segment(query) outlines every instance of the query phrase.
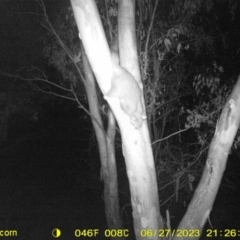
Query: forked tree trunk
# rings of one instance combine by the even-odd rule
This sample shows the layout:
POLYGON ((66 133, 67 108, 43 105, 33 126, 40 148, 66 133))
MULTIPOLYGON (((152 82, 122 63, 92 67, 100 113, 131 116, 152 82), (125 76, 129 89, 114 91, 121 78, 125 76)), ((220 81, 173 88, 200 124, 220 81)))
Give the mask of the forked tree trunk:
MULTIPOLYGON (((112 109, 120 127, 123 145, 123 153, 125 158, 127 171, 130 187, 135 233, 137 239, 141 239, 151 235, 151 239, 158 239, 158 234, 154 234, 157 230, 163 228, 163 223, 160 214, 157 183, 155 167, 152 152, 151 144, 146 120, 145 119, 140 129, 136 129, 131 123, 128 115, 123 113, 117 97, 108 99, 108 102, 112 109), (145 229, 152 229, 152 235, 148 232, 148 236, 145 235, 146 233, 145 229)), ((105 96, 111 87, 112 66, 111 62, 110 53, 97 8, 94 0, 71 0, 74 14, 84 47, 100 88, 105 96)), ((120 62, 122 66, 130 72, 141 87, 141 82, 136 48, 135 25, 135 0, 121 0, 119 3, 119 18, 118 16, 120 62)))
MULTIPOLYGON (((115 132, 116 126, 114 117, 112 112, 109 109, 108 118, 108 124, 107 133, 105 132, 104 127, 99 109, 99 105, 95 81, 92 70, 90 66, 86 55, 82 47, 82 55, 85 77, 85 87, 87 94, 89 106, 90 113, 92 118, 92 123, 95 131, 96 137, 98 143, 101 165, 101 173, 100 171, 101 178, 104 184, 104 196, 105 210, 108 228, 113 229, 122 229, 122 224, 119 207, 118 189, 117 172, 115 154, 114 144, 115 138, 115 132)), ((113 238, 116 239, 124 239, 122 238, 113 238)))

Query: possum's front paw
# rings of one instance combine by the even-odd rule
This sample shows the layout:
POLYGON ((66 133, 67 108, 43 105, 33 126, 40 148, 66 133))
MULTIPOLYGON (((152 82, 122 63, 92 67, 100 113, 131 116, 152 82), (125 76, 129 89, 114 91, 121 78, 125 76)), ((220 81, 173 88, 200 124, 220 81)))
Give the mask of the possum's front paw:
POLYGON ((134 116, 131 116, 130 119, 131 124, 137 129, 139 129, 142 125, 143 121, 147 118, 145 115, 140 115, 138 118, 134 116))
POLYGON ((137 122, 137 119, 135 117, 131 117, 130 120, 131 124, 137 129, 139 129, 141 124, 140 125, 138 120, 137 122))

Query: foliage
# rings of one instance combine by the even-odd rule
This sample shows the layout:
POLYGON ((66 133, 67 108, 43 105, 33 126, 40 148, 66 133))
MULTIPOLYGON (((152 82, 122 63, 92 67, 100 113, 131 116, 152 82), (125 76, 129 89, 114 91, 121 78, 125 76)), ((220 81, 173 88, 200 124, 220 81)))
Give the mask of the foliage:
POLYGON ((162 204, 174 199, 170 196, 175 196, 174 200, 186 202, 186 197, 179 198, 179 192, 186 193, 181 196, 187 196, 193 194, 193 188, 200 177, 209 144, 215 130, 215 126, 222 107, 232 87, 233 82, 224 83, 223 79, 227 75, 221 57, 223 53, 228 54, 227 34, 222 28, 223 14, 230 21, 234 22, 233 18, 236 7, 236 2, 224 1, 220 3, 209 0, 181 1, 175 0, 171 1, 161 1, 157 7, 155 16, 153 1, 138 2, 137 13, 139 17, 137 39, 139 38, 140 60, 145 92, 145 99, 147 106, 147 111, 153 144, 153 149, 158 172, 160 194, 162 204), (169 139, 167 136, 184 129, 190 130, 175 135, 169 139), (154 19, 150 35, 148 30, 153 15, 154 19), (149 46, 145 47, 149 39, 149 46))
MULTIPOLYGON (((210 140, 214 134, 216 122, 222 107, 231 89, 233 81, 223 82, 235 73, 235 69, 229 74, 227 57, 231 58, 233 51, 229 52, 228 35, 222 22, 227 18, 230 25, 235 23, 236 1, 189 0, 180 1, 176 0, 146 1, 137 1, 136 11, 137 33, 137 42, 141 72, 144 86, 144 93, 151 137, 157 170, 160 194, 162 204, 173 202, 173 200, 185 202, 191 197, 195 186, 200 177, 210 140), (171 137, 167 136, 177 133, 171 137), (224 54, 225 59, 221 60, 224 54)), ((78 90, 81 85, 80 76, 76 66, 81 69, 80 46, 75 23, 72 17, 72 13, 70 9, 60 14, 54 23, 55 35, 51 29, 47 38, 41 39, 45 42, 44 54, 51 65, 55 66, 64 78, 60 83, 65 86, 72 85, 78 90), (63 44, 58 44, 60 38, 63 44)), ((111 39, 116 25, 116 1, 98 1, 99 7, 107 37, 111 39)), ((43 25, 49 30, 46 20, 43 25)), ((238 146, 238 137, 234 146, 238 146)))
POLYGON ((54 66, 63 76, 62 81, 60 81, 60 84, 69 86, 69 82, 74 86, 76 86, 79 78, 76 68, 74 67, 74 63, 78 64, 78 67, 80 67, 81 56, 80 47, 80 40, 77 32, 76 24, 73 17, 72 9, 68 7, 67 13, 63 11, 59 14, 57 19, 55 21, 53 27, 49 19, 45 19, 42 24, 49 31, 46 37, 42 38, 44 45, 43 53, 49 64, 54 66))

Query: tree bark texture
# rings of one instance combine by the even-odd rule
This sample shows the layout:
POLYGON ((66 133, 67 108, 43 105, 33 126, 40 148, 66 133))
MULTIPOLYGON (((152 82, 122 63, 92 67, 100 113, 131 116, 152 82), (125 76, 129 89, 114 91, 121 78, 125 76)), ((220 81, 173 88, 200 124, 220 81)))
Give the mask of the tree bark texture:
POLYGON ((174 239, 199 239, 203 228, 207 220, 212 209, 213 204, 216 197, 226 165, 228 156, 230 150, 236 134, 239 127, 240 117, 240 76, 237 82, 222 111, 219 121, 218 121, 213 139, 212 139, 205 166, 200 182, 195 192, 192 200, 188 207, 187 212, 178 226, 179 232, 186 230, 190 232, 190 228, 196 233, 192 232, 195 236, 190 237, 190 235, 182 237, 175 235, 174 239))
POLYGON ((115 136, 115 120, 111 110, 109 110, 108 119, 108 133, 105 132, 101 116, 99 109, 99 105, 95 82, 94 76, 86 55, 82 46, 82 55, 85 77, 85 86, 87 94, 89 106, 90 113, 92 118, 92 122, 95 132, 98 144, 100 156, 101 166, 101 177, 103 181, 104 185, 104 196, 105 210, 108 228, 113 229, 122 229, 122 224, 119 207, 118 188, 117 172, 115 154, 114 144, 115 136))
MULTIPOLYGON (((127 124, 123 120, 124 125, 119 120, 123 144, 123 152, 125 159, 130 187, 135 233, 136 239, 142 239, 141 230, 146 229, 156 230, 163 227, 162 219, 160 215, 160 211, 158 193, 156 174, 151 145, 148 129, 147 122, 145 121, 142 128, 138 130, 133 129, 131 125, 127 124)), ((118 12, 118 24, 119 44, 120 60, 121 66, 128 70, 136 79, 142 89, 141 79, 137 57, 136 39, 135 32, 135 1, 122 0, 118 4, 119 9, 118 12)), ((158 236, 153 235, 151 239, 158 239, 158 236)))
MULTIPOLYGON (((134 128, 130 121, 129 116, 121 110, 119 99, 112 97, 108 102, 118 122, 122 136, 123 152, 125 158, 127 171, 130 187, 135 233, 137 239, 142 239, 141 232, 142 229, 151 229, 154 231, 164 227, 160 214, 156 174, 149 134, 146 119, 143 123, 140 129, 134 128)), ((76 21, 86 53, 98 83, 104 95, 108 92, 111 87, 112 66, 111 64, 110 51, 107 45, 106 39, 95 2, 91 0, 71 0, 76 21)), ((137 59, 135 28, 135 0, 123 0, 119 2, 119 14, 118 18, 120 63, 126 70, 132 74, 142 90, 139 67, 137 59)), ((157 235, 151 239, 158 239, 157 235)))

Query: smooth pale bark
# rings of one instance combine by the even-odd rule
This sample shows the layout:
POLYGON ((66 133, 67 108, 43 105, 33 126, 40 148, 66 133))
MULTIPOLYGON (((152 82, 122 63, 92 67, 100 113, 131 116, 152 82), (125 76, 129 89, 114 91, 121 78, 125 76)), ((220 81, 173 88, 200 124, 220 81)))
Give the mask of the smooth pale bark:
POLYGON ((86 53, 91 66, 100 88, 104 95, 109 90, 111 86, 111 71, 112 65, 110 55, 110 51, 106 39, 104 31, 99 14, 96 4, 94 0, 70 0, 79 32, 79 36, 81 39, 86 53))
POLYGON ((116 125, 113 113, 109 109, 108 118, 108 128, 107 133, 105 132, 101 116, 99 109, 99 105, 95 82, 92 70, 90 66, 86 55, 82 46, 82 57, 84 70, 85 80, 85 87, 87 95, 89 105, 89 109, 92 119, 92 123, 95 131, 96 137, 98 143, 101 165, 101 177, 103 181, 104 185, 104 196, 105 210, 108 227, 111 229, 122 229, 122 224, 119 208, 118 187, 117 174, 116 161, 114 153, 114 145, 116 125))
POLYGON ((188 234, 183 237, 176 237, 173 239, 199 239, 200 235, 212 209, 213 204, 216 197, 226 165, 229 152, 231 148, 234 139, 239 127, 240 117, 240 76, 235 86, 225 105, 223 109, 219 120, 216 126, 216 130, 213 138, 211 143, 207 159, 201 180, 195 192, 192 200, 188 207, 187 211, 181 222, 179 226, 178 225, 179 232, 185 230, 193 229, 195 231, 190 233, 194 234, 191 238, 188 234))
MULTIPOLYGON (((135 129, 130 122, 129 116, 124 114, 120 106, 118 98, 112 98, 107 101, 112 109, 120 127, 123 145, 123 152, 125 159, 130 187, 134 221, 135 233, 137 239, 142 239, 141 232, 142 229, 151 229, 154 231, 163 227, 162 220, 160 214, 156 174, 147 124, 146 120, 140 129, 135 129)), ((83 44, 93 70, 103 94, 104 94, 111 88, 111 64, 110 53, 103 30, 98 11, 94 1, 90 0, 71 0, 74 14, 83 44)), ((135 1, 123 0, 119 2, 119 43, 120 59, 121 65, 125 67, 135 77, 141 88, 140 74, 137 59, 135 32, 135 1)), ((150 237, 152 239, 158 239, 158 235, 150 237)))
MULTIPOLYGON (((161 220, 159 204, 156 174, 149 135, 147 121, 144 121, 142 128, 135 130, 129 122, 129 118, 123 121, 118 121, 121 131, 123 143, 123 151, 125 158, 127 168, 127 172, 130 185, 131 197, 131 201, 133 210, 133 214, 135 233, 137 239, 142 239, 141 232, 142 229, 148 229, 155 230, 163 227, 163 224, 161 220)), ((121 65, 129 71, 135 78, 142 88, 141 78, 139 68, 137 51, 136 47, 135 24, 135 1, 122 0, 124 1, 119 1, 118 25, 120 60, 121 65)), ((153 235, 151 239, 158 239, 158 236, 153 235)), ((119 113, 114 111, 115 115, 119 113)))

